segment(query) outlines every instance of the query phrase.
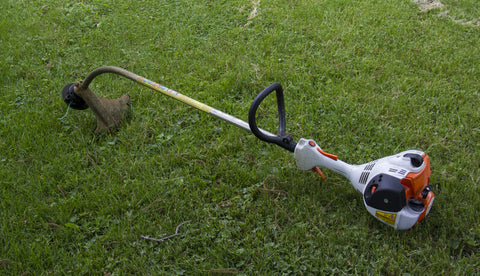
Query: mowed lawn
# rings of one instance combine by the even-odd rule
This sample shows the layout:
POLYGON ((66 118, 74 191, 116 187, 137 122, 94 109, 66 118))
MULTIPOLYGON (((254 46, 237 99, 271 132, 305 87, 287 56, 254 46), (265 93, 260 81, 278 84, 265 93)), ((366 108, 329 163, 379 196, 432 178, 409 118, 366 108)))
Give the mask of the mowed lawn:
MULTIPOLYGON (((0 275, 103 275, 294 274, 465 275, 480 274, 480 176, 480 4, 475 0, 412 1, 408 0, 290 0, 172 1, 56 0, 42 1, 2 0, 0 10, 0 275), (65 84, 82 80, 91 71, 104 64, 122 67, 245 121, 253 98, 273 81, 282 83, 285 93, 287 130, 296 139, 313 138, 324 150, 351 164, 361 164, 411 148, 425 151, 431 157, 431 181, 436 198, 429 216, 409 231, 397 231, 374 218, 365 209, 362 198, 344 177, 324 168, 325 180, 313 173, 297 170, 293 154, 275 145, 262 142, 252 134, 117 75, 100 75, 89 87, 103 97, 113 99, 127 93, 131 95, 131 117, 114 133, 95 136, 96 120, 91 110, 69 110, 59 93, 65 84), (143 236, 157 239, 179 233, 166 241, 146 240, 143 236)), ((260 109, 260 127, 276 132, 275 97, 269 97, 260 109)))

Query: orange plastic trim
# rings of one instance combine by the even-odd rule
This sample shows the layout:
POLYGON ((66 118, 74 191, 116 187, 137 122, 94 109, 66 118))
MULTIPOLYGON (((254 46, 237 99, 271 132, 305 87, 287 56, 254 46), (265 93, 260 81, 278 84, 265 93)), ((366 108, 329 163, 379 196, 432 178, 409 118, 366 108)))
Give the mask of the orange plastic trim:
POLYGON ((314 172, 318 173, 322 178, 323 179, 325 179, 325 177, 323 173, 318 167, 315 167, 311 170, 314 172))
POLYGON ((338 157, 335 155, 328 153, 327 153, 323 151, 319 148, 316 149, 323 155, 336 161, 337 159, 338 161, 338 157))
POLYGON ((423 190, 429 183, 429 179, 431 174, 429 156, 425 154, 423 157, 424 159, 425 165, 424 169, 417 173, 408 173, 406 177, 401 180, 401 184, 405 187, 405 190, 407 198, 413 197, 422 200, 420 194, 423 190))

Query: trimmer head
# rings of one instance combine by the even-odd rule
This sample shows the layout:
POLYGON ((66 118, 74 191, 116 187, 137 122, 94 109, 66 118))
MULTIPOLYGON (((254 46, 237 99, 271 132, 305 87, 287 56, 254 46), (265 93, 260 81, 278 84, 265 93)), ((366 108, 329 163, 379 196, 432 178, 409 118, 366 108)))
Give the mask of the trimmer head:
POLYGON ((87 103, 79 96, 74 92, 75 85, 74 83, 70 83, 66 85, 65 85, 62 90, 62 97, 65 103, 71 107, 72 108, 78 110, 83 110, 88 108, 89 107, 87 103))
POLYGON ((92 92, 89 88, 83 88, 81 82, 76 83, 70 83, 64 86, 62 90, 62 97, 65 103, 74 109, 81 110, 86 109, 90 107, 94 113, 97 119, 97 127, 94 134, 99 134, 103 132, 109 132, 116 129, 125 117, 127 117, 129 113, 129 102, 130 96, 126 94, 117 99, 105 99, 92 92))

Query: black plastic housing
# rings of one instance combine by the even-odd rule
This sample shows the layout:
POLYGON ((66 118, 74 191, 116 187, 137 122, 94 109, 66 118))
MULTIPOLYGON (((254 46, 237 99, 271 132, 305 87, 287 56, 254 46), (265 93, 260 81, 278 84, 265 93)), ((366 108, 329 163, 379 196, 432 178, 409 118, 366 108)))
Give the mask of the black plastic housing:
POLYGON ((365 189, 364 198, 367 205, 374 208, 384 211, 393 212, 398 212, 407 204, 404 186, 400 183, 400 179, 386 174, 378 174, 370 180, 365 189))
POLYGON ((71 107, 72 108, 78 110, 83 110, 88 108, 89 107, 87 103, 80 97, 74 93, 74 89, 75 85, 74 83, 70 83, 66 85, 65 85, 62 90, 62 97, 65 103, 71 107))

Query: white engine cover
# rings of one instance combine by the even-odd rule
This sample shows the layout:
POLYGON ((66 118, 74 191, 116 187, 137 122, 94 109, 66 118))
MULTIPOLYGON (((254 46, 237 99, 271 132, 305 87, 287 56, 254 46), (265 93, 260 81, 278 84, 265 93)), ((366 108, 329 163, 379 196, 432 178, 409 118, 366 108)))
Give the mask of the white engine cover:
POLYGON ((432 205, 434 196, 431 190, 423 191, 427 184, 420 183, 419 177, 423 179, 423 174, 430 176, 430 166, 428 156, 425 158, 427 162, 423 162, 423 156, 426 156, 424 152, 416 150, 410 150, 386 157, 361 165, 351 165, 340 160, 334 155, 325 152, 317 145, 315 141, 301 138, 297 144, 294 153, 297 167, 303 170, 310 170, 314 169, 318 166, 324 167, 343 175, 348 178, 355 189, 363 195, 364 203, 368 211, 379 220, 386 224, 398 229, 404 230, 412 227, 420 220, 428 214, 432 205), (372 197, 378 187, 383 188, 374 181, 382 180, 383 175, 387 180, 392 180, 396 183, 390 185, 383 183, 383 185, 397 189, 396 193, 391 191, 382 191, 379 188, 375 198, 372 197), (402 197, 394 202, 387 196, 381 198, 382 195, 393 195, 402 197), (420 196, 421 192, 426 193, 425 197, 420 196), (370 182, 369 191, 365 190, 370 182), (413 185, 411 182, 415 182, 413 188, 408 188, 413 185), (371 200, 370 205, 365 199, 371 200), (405 187, 404 183, 411 184, 405 187), (391 205, 397 203, 397 207, 391 205), (416 199, 411 203, 412 198, 416 199), (422 210, 422 203, 424 207, 422 210))

